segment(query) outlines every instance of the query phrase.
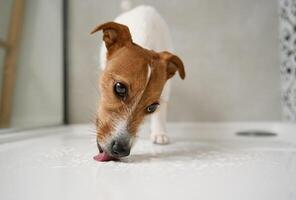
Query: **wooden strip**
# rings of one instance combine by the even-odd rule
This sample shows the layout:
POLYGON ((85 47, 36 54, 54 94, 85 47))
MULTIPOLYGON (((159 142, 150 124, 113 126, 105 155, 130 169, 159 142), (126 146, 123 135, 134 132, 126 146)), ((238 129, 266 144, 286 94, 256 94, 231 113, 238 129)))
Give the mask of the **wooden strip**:
POLYGON ((1 48, 8 49, 9 47, 9 45, 5 42, 1 40, 0 41, 0 46, 1 48))
POLYGON ((24 4, 24 0, 14 0, 14 4, 12 8, 9 31, 8 34, 8 39, 7 43, 10 47, 6 53, 4 61, 3 74, 3 79, 1 95, 0 112, 0 127, 5 128, 10 126, 12 106, 13 95, 14 87, 16 72, 16 67, 18 54, 19 44, 21 34, 21 30, 24 4))

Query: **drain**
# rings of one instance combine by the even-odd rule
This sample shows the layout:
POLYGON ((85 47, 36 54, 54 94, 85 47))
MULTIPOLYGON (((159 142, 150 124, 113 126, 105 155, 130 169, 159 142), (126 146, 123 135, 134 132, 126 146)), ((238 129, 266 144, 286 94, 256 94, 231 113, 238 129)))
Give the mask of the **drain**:
POLYGON ((277 134, 273 132, 261 130, 247 130, 245 131, 240 131, 236 133, 238 136, 242 136, 257 137, 268 137, 277 136, 277 134))

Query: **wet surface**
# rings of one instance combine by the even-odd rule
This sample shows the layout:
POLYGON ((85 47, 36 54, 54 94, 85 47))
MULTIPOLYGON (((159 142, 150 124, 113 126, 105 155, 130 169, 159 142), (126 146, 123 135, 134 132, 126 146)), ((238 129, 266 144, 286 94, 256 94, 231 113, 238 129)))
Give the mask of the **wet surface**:
POLYGON ((169 127, 172 143, 165 146, 153 145, 148 139, 147 128, 143 128, 143 132, 132 150, 131 155, 121 161, 113 161, 100 163, 93 160, 93 156, 98 153, 94 134, 89 125, 75 126, 56 131, 56 133, 0 144, 0 193, 3 199, 105 199, 175 199, 234 199, 282 199, 296 199, 296 135, 295 126, 289 125, 264 123, 266 124, 210 124, 206 125, 182 124, 174 124, 169 127), (255 129, 260 128, 278 133, 278 137, 240 137, 236 135, 238 131, 245 128, 255 129))

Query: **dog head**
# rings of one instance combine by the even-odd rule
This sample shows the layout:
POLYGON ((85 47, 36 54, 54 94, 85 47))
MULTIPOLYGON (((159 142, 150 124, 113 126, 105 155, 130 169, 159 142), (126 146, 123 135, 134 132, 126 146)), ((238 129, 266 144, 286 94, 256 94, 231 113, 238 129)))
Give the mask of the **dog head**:
POLYGON ((98 146, 101 152, 103 151, 113 157, 117 158, 129 155, 138 128, 144 117, 156 111, 160 103, 160 97, 166 81, 173 77, 177 70, 181 78, 185 79, 185 73, 183 64, 180 58, 168 52, 155 52, 141 47, 133 42, 129 29, 127 26, 113 22, 109 22, 98 26, 90 33, 94 33, 101 30, 103 31, 103 38, 107 51, 107 58, 105 70, 103 71, 99 81, 100 99, 96 122, 98 146))

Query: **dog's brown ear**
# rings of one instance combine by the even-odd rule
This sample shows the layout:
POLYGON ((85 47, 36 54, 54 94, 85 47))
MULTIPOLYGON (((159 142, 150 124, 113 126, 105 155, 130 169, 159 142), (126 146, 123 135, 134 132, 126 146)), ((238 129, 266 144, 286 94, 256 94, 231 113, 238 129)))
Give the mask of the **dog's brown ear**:
POLYGON ((117 23, 113 22, 109 22, 96 26, 92 32, 91 30, 91 34, 101 30, 103 31, 103 39, 105 43, 105 45, 109 53, 118 49, 122 47, 128 43, 131 43, 132 41, 131 35, 128 27, 122 24, 117 23))
POLYGON ((179 76, 180 74, 181 79, 185 79, 185 71, 184 66, 182 61, 179 57, 175 55, 170 53, 170 52, 165 51, 160 53, 160 58, 164 60, 166 64, 167 68, 167 79, 169 79, 174 76, 177 70, 178 70, 179 76))

